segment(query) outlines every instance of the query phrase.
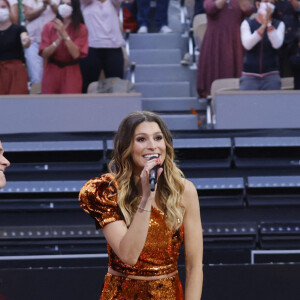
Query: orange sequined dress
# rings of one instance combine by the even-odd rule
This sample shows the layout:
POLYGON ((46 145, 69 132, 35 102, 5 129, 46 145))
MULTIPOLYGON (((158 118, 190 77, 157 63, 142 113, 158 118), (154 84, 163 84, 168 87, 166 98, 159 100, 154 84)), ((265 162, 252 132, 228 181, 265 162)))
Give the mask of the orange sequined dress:
MULTIPOLYGON (((183 240, 183 225, 176 231, 170 230, 164 218, 164 213, 152 206, 147 238, 144 247, 136 264, 132 266, 123 263, 114 252, 108 243, 107 246, 109 260, 108 267, 125 275, 148 276, 156 276, 170 274, 177 271, 177 263, 179 255, 179 250, 183 240)), ((140 280, 107 274, 104 281, 104 287, 100 299, 103 300, 110 300, 114 299, 123 300, 129 300, 133 299, 142 300, 150 299, 161 300, 180 300, 184 299, 181 283, 177 272, 177 274, 167 278, 152 280, 140 280)), ((117 204, 117 197, 118 191, 117 184, 111 174, 106 174, 98 178, 93 178, 86 183, 81 190, 79 196, 79 200, 83 210, 92 216, 98 223, 101 228, 114 221, 123 220, 122 214, 117 204)))

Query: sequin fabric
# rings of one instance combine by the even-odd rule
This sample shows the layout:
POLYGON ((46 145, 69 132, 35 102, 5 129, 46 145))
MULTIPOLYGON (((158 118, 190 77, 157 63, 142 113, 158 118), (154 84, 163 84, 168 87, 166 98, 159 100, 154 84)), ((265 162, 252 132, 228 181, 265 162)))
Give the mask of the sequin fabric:
POLYGON ((145 300, 149 299, 158 300, 182 300, 184 299, 182 286, 179 278, 178 274, 167 278, 155 280, 138 280, 107 274, 104 281, 104 286, 101 295, 100 300, 145 300))
MULTIPOLYGON (((126 275, 149 276, 155 276, 169 274, 177 270, 177 263, 179 255, 179 250, 183 240, 183 225, 176 231, 170 230, 164 218, 164 213, 152 206, 147 238, 144 247, 136 264, 132 266, 123 263, 117 256, 108 244, 107 247, 109 258, 109 267, 126 275)), ((79 196, 80 203, 85 212, 89 213, 98 223, 101 228, 112 222, 123 219, 122 214, 117 204, 117 184, 111 174, 105 174, 98 178, 94 178, 87 182, 81 190, 79 196)), ((119 300, 124 298, 115 298, 119 300)))

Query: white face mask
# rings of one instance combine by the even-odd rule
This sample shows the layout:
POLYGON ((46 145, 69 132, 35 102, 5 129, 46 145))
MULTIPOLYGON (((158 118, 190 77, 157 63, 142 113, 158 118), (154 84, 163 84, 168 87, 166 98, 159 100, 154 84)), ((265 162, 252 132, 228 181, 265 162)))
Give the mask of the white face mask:
POLYGON ((8 20, 10 15, 9 10, 6 8, 1 8, 0 11, 0 22, 4 22, 8 20))
POLYGON ((58 6, 58 12, 61 17, 64 18, 70 17, 73 11, 73 9, 70 5, 64 4, 62 4, 58 6))
POLYGON ((269 2, 260 2, 260 5, 258 9, 258 13, 264 16, 266 15, 267 11, 267 7, 270 7, 271 9, 271 15, 274 11, 275 7, 275 5, 269 2))

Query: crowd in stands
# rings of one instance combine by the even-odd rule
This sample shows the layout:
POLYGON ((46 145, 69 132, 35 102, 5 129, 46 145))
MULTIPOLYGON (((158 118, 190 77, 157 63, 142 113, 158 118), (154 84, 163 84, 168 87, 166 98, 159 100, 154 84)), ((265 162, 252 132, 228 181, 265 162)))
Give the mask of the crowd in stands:
MULTIPOLYGON (((299 21, 300 11, 300 2, 296 0, 260 0, 253 2, 246 0, 195 0, 202 3, 207 17, 207 29, 201 45, 197 74, 197 89, 200 97, 207 97, 210 93, 212 82, 217 79, 228 78, 240 78, 240 90, 279 90, 281 86, 281 77, 287 77, 294 76, 294 89, 300 89, 299 82, 300 64, 299 37, 300 25, 299 21)), ((199 4, 198 5, 199 13, 203 13, 199 4)))
MULTIPOLYGON (((1 83, 0 94, 24 94, 28 93, 27 81, 31 85, 41 83, 41 93, 45 94, 62 93, 86 93, 89 84, 101 78, 103 71, 104 77, 116 77, 123 78, 124 70, 124 49, 125 43, 120 26, 119 15, 120 7, 124 0, 1 0, 0 17, 0 79, 1 83), (24 16, 24 20, 19 19, 19 15, 24 16), (23 20, 25 27, 21 25, 23 20), (10 68, 10 73, 6 70, 10 68)), ((136 27, 132 30, 141 33, 147 33, 150 25, 150 0, 125 0, 126 4, 131 10, 135 7, 135 16, 136 27)), ((157 1, 156 14, 155 18, 158 31, 165 33, 172 32, 168 25, 168 10, 169 0, 157 1)))
MULTIPOLYGON (((90 83, 96 81, 103 76, 124 78, 124 40, 119 19, 119 11, 122 4, 125 18, 132 18, 132 24, 127 23, 132 32, 147 33, 150 25, 150 0, 118 0, 0 0, 0 94, 28 94, 31 85, 41 82, 41 92, 45 94, 58 93, 86 93, 90 83)), ((300 24, 299 20, 300 8, 300 1, 296 0, 239 0, 194 0, 194 15, 206 14, 207 22, 207 29, 201 44, 197 75, 197 89, 200 97, 207 97, 210 93, 211 85, 214 80, 222 78, 240 78, 240 90, 259 89, 280 89, 280 78, 294 76, 294 89, 300 89, 300 24)), ((172 32, 168 25, 168 13, 169 0, 158 0, 156 6, 154 20, 158 31, 164 33, 172 32)))

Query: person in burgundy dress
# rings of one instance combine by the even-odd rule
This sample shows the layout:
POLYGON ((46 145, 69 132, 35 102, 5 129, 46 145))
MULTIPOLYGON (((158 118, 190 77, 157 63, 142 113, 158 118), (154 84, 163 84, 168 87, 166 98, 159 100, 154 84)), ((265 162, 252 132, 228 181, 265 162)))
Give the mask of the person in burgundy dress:
POLYGON ((210 94, 211 85, 214 80, 222 78, 238 78, 241 76, 243 59, 243 49, 240 36, 240 26, 245 16, 249 16, 254 12, 254 7, 249 0, 204 0, 204 6, 207 16, 207 28, 201 48, 201 51, 198 63, 197 80, 197 89, 199 96, 205 98, 210 94))
POLYGON ((79 65, 78 59, 87 56, 88 50, 88 35, 86 27, 83 23, 83 18, 81 13, 79 0, 62 0, 62 3, 58 7, 58 12, 61 19, 57 18, 53 21, 46 24, 43 29, 42 34, 42 39, 39 50, 39 54, 44 58, 45 63, 42 81, 42 94, 60 94, 81 93, 82 87, 82 77, 79 65))

